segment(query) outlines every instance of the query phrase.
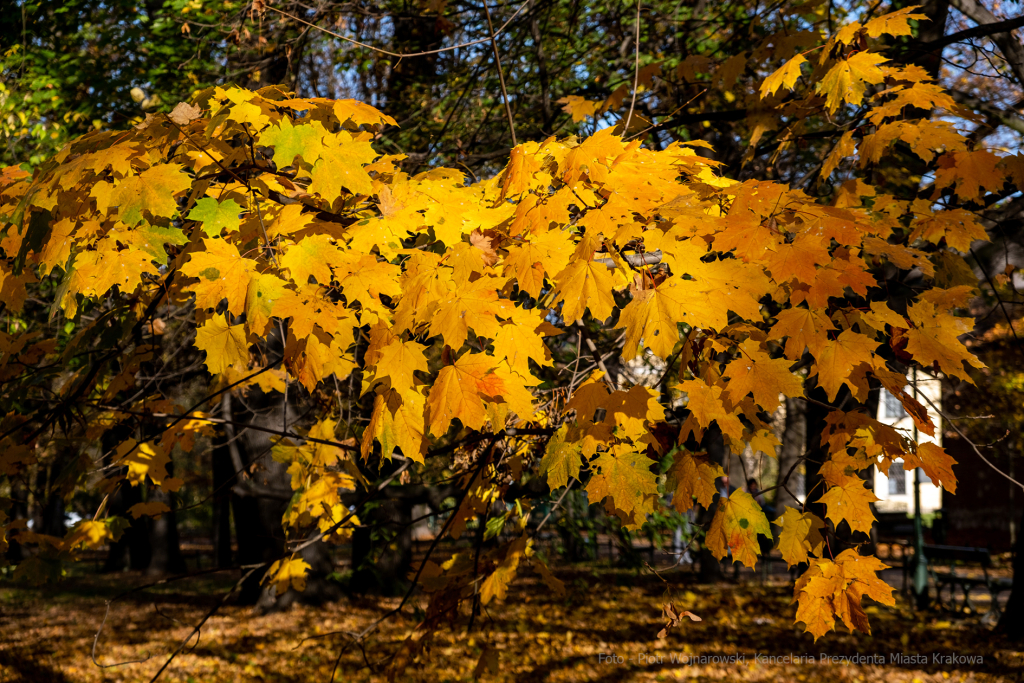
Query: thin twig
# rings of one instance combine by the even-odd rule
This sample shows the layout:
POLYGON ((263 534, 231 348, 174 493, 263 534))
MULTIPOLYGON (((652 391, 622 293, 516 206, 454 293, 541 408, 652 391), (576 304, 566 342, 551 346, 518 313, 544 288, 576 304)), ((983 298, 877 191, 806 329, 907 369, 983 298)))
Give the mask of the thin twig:
POLYGON ((193 636, 200 632, 202 627, 224 604, 227 600, 243 583, 259 567, 253 567, 241 577, 231 589, 223 595, 221 599, 210 609, 170 656, 164 664, 150 680, 150 683, 154 683, 167 668, 173 660, 186 646, 193 636))
POLYGON ((609 371, 605 364, 603 359, 598 352, 595 342, 589 336, 586 329, 581 321, 577 321, 577 325, 596 363, 604 374, 604 378, 606 383, 613 393, 617 389, 609 371))
POLYGON ((638 0, 637 7, 635 45, 635 63, 633 87, 630 107, 623 132, 623 135, 627 135, 634 109, 638 86, 639 62, 640 21, 642 0, 638 0))
POLYGON ((103 405, 98 405, 99 408, 131 415, 161 419, 174 419, 179 422, 184 418, 198 421, 246 428, 252 430, 289 438, 293 438, 323 445, 331 446, 351 452, 359 452, 359 447, 337 441, 304 436, 287 430, 281 430, 228 419, 208 417, 204 415, 195 415, 136 411, 103 405))
POLYGON ((106 600, 106 609, 104 617, 98 630, 94 637, 91 653, 91 657, 94 665, 100 668, 110 668, 118 666, 137 663, 141 663, 149 660, 153 655, 148 655, 142 659, 130 660, 104 665, 99 663, 96 658, 96 651, 98 640, 103 630, 109 615, 110 607, 113 600, 106 600))
POLYGON ((535 536, 541 530, 556 509, 558 509, 569 492, 576 480, 572 479, 568 483, 565 489, 559 498, 549 511, 543 520, 538 525, 534 532, 535 536))
MULTIPOLYGON (((350 43, 388 56, 401 58, 425 56, 438 54, 484 43, 491 41, 492 37, 484 38, 439 49, 413 53, 396 53, 363 43, 318 26, 277 8, 267 5, 266 8, 300 23, 313 28, 350 43)), ((530 0, 526 0, 506 22, 496 32, 492 32, 493 36, 500 35, 530 3, 530 0)))
POLYGON ((508 123, 512 139, 513 147, 518 146, 513 118, 510 106, 497 43, 487 0, 484 0, 484 6, 492 48, 495 59, 499 77, 499 81, 508 123))
POLYGON ((1012 483, 1024 490, 1024 484, 1014 479, 1009 475, 1001 470, 993 463, 981 453, 976 444, 969 438, 955 425, 954 421, 938 408, 927 395, 921 393, 920 395, 957 433, 972 449, 978 457, 992 469, 1012 483))
MULTIPOLYGON (((480 463, 459 498, 458 502, 442 528, 432 541, 416 573, 411 579, 411 585, 398 606, 388 611, 360 632, 353 640, 357 643, 378 627, 383 622, 396 614, 399 614, 406 604, 417 586, 419 578, 427 563, 433 551, 456 517, 473 484, 481 474, 484 468, 490 459, 491 450, 489 447, 485 455, 480 458, 480 463)), ((337 633, 332 632, 306 638, 310 639, 326 637, 337 633)), ((340 661, 347 647, 341 650, 336 661, 340 661)), ((493 435, 491 447, 499 439, 498 435, 493 435)))

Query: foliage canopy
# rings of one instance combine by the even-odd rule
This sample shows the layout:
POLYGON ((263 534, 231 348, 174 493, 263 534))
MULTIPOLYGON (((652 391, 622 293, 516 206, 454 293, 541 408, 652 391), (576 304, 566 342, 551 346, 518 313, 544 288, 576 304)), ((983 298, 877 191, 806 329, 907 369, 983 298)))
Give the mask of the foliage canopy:
MULTIPOLYGON (((957 488, 950 456, 873 419, 862 407, 879 386, 898 397, 923 433, 935 432, 926 409, 905 390, 911 365, 970 381, 965 366, 981 367, 958 338, 972 327, 962 311, 977 285, 961 254, 987 235, 970 208, 1021 187, 1022 159, 978 148, 948 120, 914 116, 921 110, 963 111, 920 67, 889 63, 877 39, 908 34, 911 10, 844 27, 804 53, 796 40, 777 48, 794 54, 759 88, 765 118, 796 110, 826 116, 856 110, 859 125, 842 133, 819 170, 824 178, 853 157, 859 171, 825 203, 784 183, 724 178, 700 141, 648 149, 621 125, 581 138, 551 138, 515 146, 503 171, 482 181, 446 167, 412 175, 374 143, 392 118, 359 101, 298 97, 282 87, 213 87, 127 131, 93 131, 74 140, 31 174, 13 166, 2 171, 0 292, 9 326, 0 335, 0 473, 10 483, 60 448, 77 453, 63 480, 100 494, 96 514, 59 539, 7 519, 4 537, 41 550, 17 568, 22 575, 50 576, 80 551, 115 539, 126 522, 104 511, 115 487, 145 484, 172 492, 182 484, 168 468, 176 448, 187 450, 225 420, 214 413, 217 393, 257 385, 265 392, 302 392, 314 406, 301 430, 275 428, 274 460, 287 464, 294 494, 283 522, 296 553, 310 536, 343 543, 358 523, 361 506, 388 485, 455 479, 461 492, 443 532, 457 538, 498 500, 509 505, 501 523, 513 540, 420 566, 415 577, 434 598, 427 617, 407 644, 410 657, 460 602, 500 600, 523 565, 532 564, 556 591, 560 587, 532 549, 530 480, 541 480, 552 490, 579 485, 628 529, 639 529, 671 491, 675 508, 715 507, 706 542, 713 555, 753 566, 772 529, 756 500, 743 491, 715 499, 719 464, 707 456, 707 442, 720 436, 730 448, 776 455, 772 417, 782 398, 800 396, 829 410, 821 437, 823 490, 809 492, 825 511, 787 509, 780 517, 780 548, 788 564, 810 563, 795 589, 796 618, 817 639, 838 624, 869 633, 862 597, 892 605, 891 591, 877 576, 882 562, 858 554, 854 532, 871 530, 873 496, 858 473, 870 466, 920 468, 951 493, 957 488), (656 356, 661 372, 635 383, 607 372, 604 359, 585 350, 594 328, 621 330, 621 362, 656 356), (908 199, 869 181, 892 173, 897 148, 935 178, 928 190, 908 199), (205 385, 197 397, 163 387, 158 378, 178 353, 194 356, 205 385), (348 401, 371 403, 368 423, 359 424, 342 402, 341 380, 355 383, 348 401)), ((281 591, 305 584, 305 562, 294 552, 275 563, 265 577, 281 591)), ((594 103, 569 98, 573 119, 600 115, 594 103)), ((134 512, 155 516, 166 509, 148 502, 134 512)))

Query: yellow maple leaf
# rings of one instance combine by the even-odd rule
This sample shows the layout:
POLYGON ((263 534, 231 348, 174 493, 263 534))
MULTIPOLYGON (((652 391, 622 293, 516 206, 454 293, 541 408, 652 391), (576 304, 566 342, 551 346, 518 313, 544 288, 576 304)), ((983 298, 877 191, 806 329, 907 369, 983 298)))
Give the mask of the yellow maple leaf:
POLYGON ((816 87, 817 92, 826 94, 826 108, 833 114, 843 101, 853 105, 859 105, 862 101, 867 84, 881 83, 885 77, 878 65, 888 60, 879 54, 862 51, 845 60, 840 61, 829 70, 816 87))
POLYGON ((288 559, 275 561, 268 570, 261 583, 269 582, 273 585, 276 595, 283 595, 290 587, 300 592, 305 590, 310 565, 302 559, 297 557, 293 557, 288 559))
POLYGON ((259 336, 265 335, 271 321, 274 302, 284 295, 286 283, 274 273, 255 273, 249 280, 247 289, 245 310, 246 316, 246 325, 249 331, 259 336))
POLYGON ((683 450, 677 450, 674 456, 674 462, 668 473, 669 486, 673 493, 673 505, 678 512, 685 513, 693 507, 693 498, 706 509, 710 508, 716 491, 715 482, 717 478, 726 475, 720 464, 712 461, 706 453, 693 453, 683 450))
POLYGON ((318 194, 329 203, 333 203, 341 194, 343 188, 354 194, 370 195, 374 192, 371 179, 364 167, 369 164, 378 156, 363 135, 355 136, 345 131, 324 136, 324 145, 319 158, 311 172, 312 181, 309 187, 309 192, 318 194))
POLYGON ((748 492, 737 490, 730 493, 729 498, 720 498, 715 516, 707 532, 706 541, 708 547, 717 559, 723 559, 731 550, 733 559, 751 568, 755 566, 760 551, 757 537, 758 533, 772 539, 772 533, 767 519, 755 499, 748 492))
POLYGON ((607 405, 610 394, 604 381, 604 373, 596 370, 584 383, 579 386, 565 406, 565 412, 576 410, 578 421, 592 421, 597 410, 603 408, 607 405))
POLYGON ((340 99, 333 103, 333 113, 341 124, 351 123, 357 126, 367 125, 378 126, 383 124, 398 125, 394 118, 361 101, 352 99, 340 99))
POLYGON ((529 360, 533 360, 539 366, 551 366, 553 363, 550 351, 543 341, 543 330, 562 332, 544 321, 548 311, 541 309, 528 310, 518 306, 505 312, 509 317, 499 325, 493 341, 495 358, 504 358, 510 370, 525 377, 530 374, 529 360))
MULTIPOLYGON (((104 544, 117 541, 122 535, 126 522, 123 518, 109 518, 105 520, 84 520, 79 522, 69 533, 62 542, 62 547, 68 550, 85 549, 95 549, 104 544)), ((24 532, 21 536, 25 536, 24 532)))
POLYGON ((531 188, 534 182, 534 174, 540 170, 541 163, 534 153, 530 152, 527 145, 520 145, 512 149, 509 161, 500 177, 500 199, 503 200, 511 196, 517 197, 531 188))
POLYGON ((619 444, 612 447, 611 451, 601 453, 590 465, 596 470, 585 487, 591 501, 597 502, 609 497, 616 511, 621 511, 626 518, 632 518, 635 511, 642 509, 648 496, 656 495, 658 491, 656 475, 650 469, 654 462, 644 454, 636 451, 634 447, 624 444, 619 444))
POLYGON ((495 278, 482 277, 474 282, 446 291, 430 319, 430 335, 442 335, 445 343, 455 350, 460 349, 467 338, 471 326, 479 335, 493 338, 497 331, 496 313, 505 307, 499 301, 496 289, 499 283, 495 278))
POLYGON ((850 330, 845 330, 834 340, 827 341, 816 357, 816 365, 818 372, 818 383, 826 392, 830 401, 834 400, 843 384, 847 384, 856 395, 868 393, 867 377, 855 371, 860 366, 869 367, 873 365, 873 355, 878 346, 878 342, 869 337, 850 330))
POLYGON ((698 379, 684 381, 676 385, 676 389, 687 394, 687 407, 703 429, 707 429, 713 422, 717 422, 722 432, 738 440, 742 438, 743 426, 736 414, 726 409, 721 397, 723 392, 722 387, 716 385, 710 386, 703 381, 698 379))
POLYGON ((828 332, 835 329, 831 320, 823 312, 807 308, 794 307, 782 311, 778 314, 776 323, 770 331, 771 337, 775 339, 788 338, 785 347, 785 357, 794 361, 800 359, 806 347, 815 356, 829 341, 828 332))
POLYGON ((801 73, 800 66, 808 61, 801 54, 797 54, 786 62, 784 65, 767 77, 761 84, 759 92, 761 99, 774 95, 776 91, 783 87, 790 90, 794 88, 795 84, 801 73))
POLYGON ((875 519, 869 504, 878 500, 874 493, 866 488, 863 480, 857 478, 840 485, 831 487, 820 499, 821 503, 826 505, 826 517, 837 527, 842 520, 847 521, 853 531, 861 531, 868 534, 875 519))
POLYGON ((995 191, 1003 187, 1005 178, 999 167, 1000 158, 986 149, 971 151, 951 151, 939 157, 935 174, 935 189, 939 190, 955 184, 957 194, 961 200, 973 200, 980 197, 983 189, 995 191))
POLYGON ((984 368, 984 364, 968 351, 958 337, 970 330, 964 318, 958 317, 939 309, 932 302, 922 301, 908 306, 908 316, 914 324, 914 328, 904 331, 907 342, 906 350, 920 365, 929 366, 934 363, 946 374, 973 383, 973 379, 963 368, 964 361, 976 368, 984 368))
POLYGON ((570 115, 574 123, 578 123, 584 120, 588 117, 595 116, 602 107, 603 102, 599 101, 590 101, 580 96, 569 96, 561 98, 556 102, 563 105, 563 110, 570 115))
POLYGON ((989 241, 988 233, 971 212, 963 209, 950 209, 917 217, 910 223, 913 229, 907 241, 911 243, 919 238, 937 245, 944 238, 948 246, 965 253, 970 251, 972 243, 977 240, 989 241))
POLYGON ((670 278, 658 286, 636 291, 632 300, 621 312, 616 328, 626 328, 627 334, 623 347, 622 358, 627 361, 637 357, 641 341, 660 358, 668 358, 679 340, 678 323, 684 320, 688 302, 683 287, 674 287, 676 280, 670 278))
POLYGON ((550 438, 539 466, 540 473, 546 477, 549 489, 553 491, 567 485, 570 478, 578 479, 583 462, 581 456, 581 446, 578 442, 565 440, 570 430, 568 425, 563 424, 550 438))
POLYGON ((793 508, 787 507, 784 513, 773 522, 781 527, 777 546, 789 567, 808 561, 810 555, 820 556, 824 546, 824 538, 821 532, 825 527, 825 523, 811 512, 800 512, 793 508))
POLYGON ((519 565, 522 558, 527 557, 532 554, 532 539, 525 534, 506 546, 504 557, 496 569, 483 581, 480 591, 481 602, 486 605, 494 599, 504 600, 507 594, 508 586, 514 578, 519 565))
POLYGON ((218 314, 211 318, 203 325, 197 328, 195 343, 196 347, 206 352, 205 362, 211 374, 218 374, 224 372, 233 364, 244 365, 248 363, 249 357, 248 343, 246 337, 244 325, 229 325, 224 314, 218 314))
POLYGON ((281 267, 288 270, 294 283, 300 287, 308 285, 310 276, 314 278, 318 284, 326 286, 332 282, 332 274, 331 265, 341 263, 345 258, 342 253, 334 243, 332 236, 322 234, 305 236, 295 243, 289 245, 280 258, 281 267))
POLYGON ((177 211, 176 195, 180 195, 191 186, 192 181, 183 168, 175 164, 164 163, 153 166, 138 175, 126 177, 115 184, 110 204, 118 207, 118 215, 121 221, 130 226, 135 226, 144 220, 144 212, 148 212, 151 216, 161 218, 171 218, 177 211))
POLYGON ((458 418, 465 427, 478 430, 484 425, 486 414, 484 403, 484 396, 500 396, 504 390, 504 383, 492 371, 496 364, 494 357, 483 354, 465 353, 456 362, 441 369, 427 397, 430 433, 440 437, 447 431, 452 419, 458 418))
POLYGON ((234 243, 221 239, 206 238, 203 240, 204 250, 190 252, 189 259, 180 269, 184 275, 199 279, 200 282, 190 289, 196 293, 196 307, 201 308, 216 308, 222 299, 227 299, 229 312, 239 316, 245 311, 250 275, 256 271, 256 261, 242 257, 234 243))
POLYGON ((665 414, 659 400, 659 392, 641 385, 634 385, 627 391, 616 391, 610 394, 604 406, 606 410, 605 423, 615 426, 617 435, 639 442, 650 435, 650 426, 665 419, 665 414))
POLYGON ((773 412, 779 405, 779 395, 791 397, 803 395, 803 380, 789 369, 793 362, 783 359, 773 359, 763 350, 758 342, 747 340, 739 346, 742 355, 729 363, 723 375, 729 380, 725 388, 732 403, 737 404, 750 392, 755 402, 769 412, 773 412))
POLYGON ((796 620, 805 624, 805 630, 813 635, 815 640, 833 629, 837 616, 849 630, 858 630, 870 634, 870 628, 867 617, 862 607, 862 599, 866 596, 886 606, 894 606, 893 588, 876 575, 888 567, 876 558, 859 555, 856 549, 848 549, 839 554, 834 560, 824 559, 812 561, 807 571, 798 580, 794 588, 794 602, 798 603, 796 620))
POLYGON ((853 139, 855 131, 851 130, 844 133, 837 142, 823 164, 821 172, 821 178, 827 179, 838 166, 846 159, 853 157, 856 152, 856 143, 853 139))
POLYGON ((842 594, 846 584, 840 568, 829 560, 820 560, 812 563, 809 569, 798 581, 795 588, 795 600, 798 604, 796 620, 805 624, 805 631, 811 633, 815 641, 826 633, 834 629, 835 623, 835 607, 832 600, 836 594, 842 594))
POLYGON ((373 381, 389 379, 391 388, 398 392, 399 396, 403 396, 412 391, 417 382, 414 375, 416 371, 427 372, 427 360, 424 354, 424 346, 415 342, 405 342, 396 337, 388 344, 380 349, 379 356, 374 364, 375 368, 373 381))
POLYGON ((937 483, 952 494, 956 494, 957 480, 952 470, 952 466, 958 463, 943 448, 933 442, 927 442, 919 445, 916 452, 909 452, 904 454, 904 469, 910 471, 919 466, 933 483, 937 483))
POLYGON ((869 20, 864 26, 867 35, 873 39, 885 34, 896 36, 904 35, 908 36, 912 34, 909 23, 910 20, 926 21, 930 18, 926 14, 912 13, 921 6, 915 5, 901 8, 896 11, 869 20))
POLYGON ((556 288, 552 300, 557 303, 562 302, 561 312, 564 319, 573 322, 581 319, 588 307, 594 320, 603 321, 610 316, 614 307, 613 289, 614 281, 607 266, 589 259, 580 258, 573 261, 563 270, 554 277, 556 288))
POLYGON ((160 443, 138 442, 134 438, 130 438, 118 445, 117 452, 117 462, 121 465, 126 465, 128 469, 126 478, 134 487, 143 484, 147 476, 159 487, 168 477, 167 466, 170 462, 170 456, 160 443))

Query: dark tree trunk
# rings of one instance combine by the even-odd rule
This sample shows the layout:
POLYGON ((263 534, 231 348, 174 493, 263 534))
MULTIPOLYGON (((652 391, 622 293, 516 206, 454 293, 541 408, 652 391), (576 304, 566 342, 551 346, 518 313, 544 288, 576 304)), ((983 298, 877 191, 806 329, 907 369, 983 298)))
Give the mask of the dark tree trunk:
MULTIPOLYGON (((396 61, 392 66, 387 86, 385 110, 401 124, 422 112, 422 102, 432 100, 430 89, 437 80, 437 68, 438 54, 418 57, 407 57, 396 61)), ((436 16, 395 13, 392 15, 397 51, 408 53, 423 52, 438 47, 443 39, 436 16)))
MULTIPOLYGON (((8 514, 12 520, 25 519, 28 517, 28 509, 25 502, 28 498, 23 482, 19 479, 12 479, 11 483, 12 503, 8 514)), ((4 556, 7 561, 13 564, 17 564, 24 560, 24 551, 21 544, 14 540, 8 540, 4 556)))
MULTIPOLYGON (((243 567, 259 564, 268 565, 283 554, 283 539, 276 539, 273 528, 264 523, 259 501, 253 496, 232 495, 231 503, 235 526, 235 536, 237 544, 237 560, 239 565, 243 567)), ((240 594, 240 601, 245 604, 255 604, 259 599, 262 589, 261 580, 266 570, 258 569, 243 584, 240 594)))
MULTIPOLYGON (((110 499, 109 508, 110 514, 130 519, 130 525, 124 532, 118 541, 110 544, 103 572, 120 572, 129 568, 135 571, 143 571, 149 566, 152 554, 149 533, 150 518, 144 517, 133 519, 126 512, 134 505, 142 502, 141 489, 122 480, 116 487, 110 499)), ((130 435, 130 427, 122 425, 106 431, 101 440, 101 446, 104 452, 111 453, 117 444, 130 435)), ((117 468, 109 476, 124 476, 126 468, 117 468)), ((104 464, 110 465, 113 460, 107 459, 104 464)))
MULTIPOLYGON (((806 508, 822 519, 825 519, 825 506, 818 501, 825 492, 823 480, 819 471, 829 455, 827 446, 822 446, 821 437, 826 426, 826 418, 831 411, 828 407, 827 395, 822 389, 816 388, 809 395, 815 402, 807 402, 805 410, 806 452, 805 471, 805 492, 806 508)), ((845 386, 840 391, 833 405, 838 406, 843 405, 843 398, 849 394, 845 386)))
MULTIPOLYGON (((946 32, 946 26, 949 13, 949 0, 927 0, 922 3, 919 11, 927 16, 929 20, 919 22, 918 29, 918 34, 913 42, 919 44, 925 44, 937 41, 944 37, 946 32)), ((925 52, 919 49, 911 49, 908 53, 912 61, 926 70, 933 79, 938 79, 942 63, 942 48, 925 52)), ((897 4, 903 6, 915 4, 914 2, 902 2, 897 4)))
POLYGON ((211 456, 212 485, 213 495, 212 533, 215 559, 215 565, 219 568, 227 568, 232 566, 233 557, 231 527, 231 490, 238 480, 231 463, 231 458, 222 435, 215 444, 211 456))
POLYGON ((142 502, 141 488, 129 485, 126 481, 122 481, 112 496, 109 509, 111 514, 128 518, 131 522, 118 541, 110 544, 103 571, 108 572, 117 572, 126 570, 143 571, 149 567, 152 556, 152 550, 149 526, 151 520, 145 516, 134 520, 126 512, 134 505, 142 502))
MULTIPOLYGON (((353 531, 352 564, 354 572, 349 587, 354 594, 376 593, 391 594, 402 592, 408 587, 407 577, 412 566, 412 545, 415 526, 413 510, 423 507, 438 513, 445 498, 457 495, 457 485, 430 486, 409 484, 402 486, 392 486, 384 489, 379 503, 360 518, 364 524, 353 531)), ((383 473, 386 477, 399 463, 395 461, 383 473)), ((516 490, 510 489, 507 493, 510 499, 516 497, 516 490)))
POLYGON ((36 483, 37 499, 41 501, 35 515, 35 532, 58 537, 63 537, 67 531, 64 518, 65 509, 64 505, 63 492, 57 488, 55 480, 63 463, 63 459, 59 457, 47 467, 40 466, 36 476, 36 483))
MULTIPOLYGON (((167 505, 171 510, 154 519, 150 525, 150 535, 152 551, 152 558, 146 572, 151 575, 178 574, 184 573, 186 569, 184 558, 181 552, 175 509, 176 505, 173 495, 156 488, 152 488, 148 499, 152 502, 161 502, 167 505)), ((173 475, 173 470, 169 464, 168 469, 168 476, 173 475)))
MULTIPOLYGON (((1013 564, 1013 585, 1006 605, 1002 613, 996 630, 1014 641, 1024 639, 1024 534, 1018 533, 1014 547, 1013 564)), ((1021 529, 1024 529, 1024 515, 1022 515, 1021 529)))
POLYGON ((373 509, 363 525, 353 531, 352 559, 353 575, 349 588, 356 594, 374 593, 395 594, 403 591, 407 574, 411 565, 412 555, 412 514, 413 501, 398 499, 384 499, 373 509))
MULTIPOLYGON (((241 602, 255 605, 264 612, 286 608, 295 602, 306 604, 322 604, 340 597, 337 586, 327 578, 334 570, 327 545, 319 541, 303 551, 302 556, 310 566, 306 589, 301 592, 289 591, 283 595, 275 595, 271 586, 261 584, 269 564, 287 555, 282 519, 293 493, 286 465, 271 458, 271 450, 276 438, 265 432, 242 428, 237 434, 233 427, 227 425, 225 449, 233 472, 244 471, 232 488, 231 502, 238 548, 238 561, 241 566, 260 564, 264 566, 253 572, 243 584, 239 598, 241 602)), ((246 397, 246 411, 234 413, 230 394, 225 394, 222 400, 222 412, 227 419, 274 429, 293 428, 296 421, 296 407, 289 401, 287 408, 281 394, 262 394, 257 391, 246 397)))

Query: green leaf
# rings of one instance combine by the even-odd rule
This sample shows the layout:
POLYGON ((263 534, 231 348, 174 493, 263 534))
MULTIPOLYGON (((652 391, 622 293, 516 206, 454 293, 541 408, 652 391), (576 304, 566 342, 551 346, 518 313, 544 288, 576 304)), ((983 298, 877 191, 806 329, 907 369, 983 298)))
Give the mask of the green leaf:
POLYGON ((311 164, 318 159, 323 148, 323 137, 328 133, 319 121, 293 126, 288 118, 284 118, 279 126, 271 127, 262 133, 259 140, 260 145, 270 146, 274 148, 273 160, 279 169, 293 164, 296 156, 301 156, 305 162, 311 164))
POLYGON ((507 511, 505 514, 497 517, 493 517, 488 520, 485 527, 484 540, 486 541, 496 537, 500 534, 511 513, 507 511))
POLYGON ((569 478, 578 478, 582 463, 580 443, 569 443, 565 441, 568 430, 567 425, 562 425, 549 441, 540 465, 541 474, 546 476, 549 487, 552 491, 567 485, 569 478))
POLYGON ((201 223, 201 227, 206 234, 211 237, 218 237, 223 229, 229 232, 238 231, 240 224, 240 215, 242 208, 233 198, 219 203, 215 198, 207 197, 197 201, 187 218, 201 223))

